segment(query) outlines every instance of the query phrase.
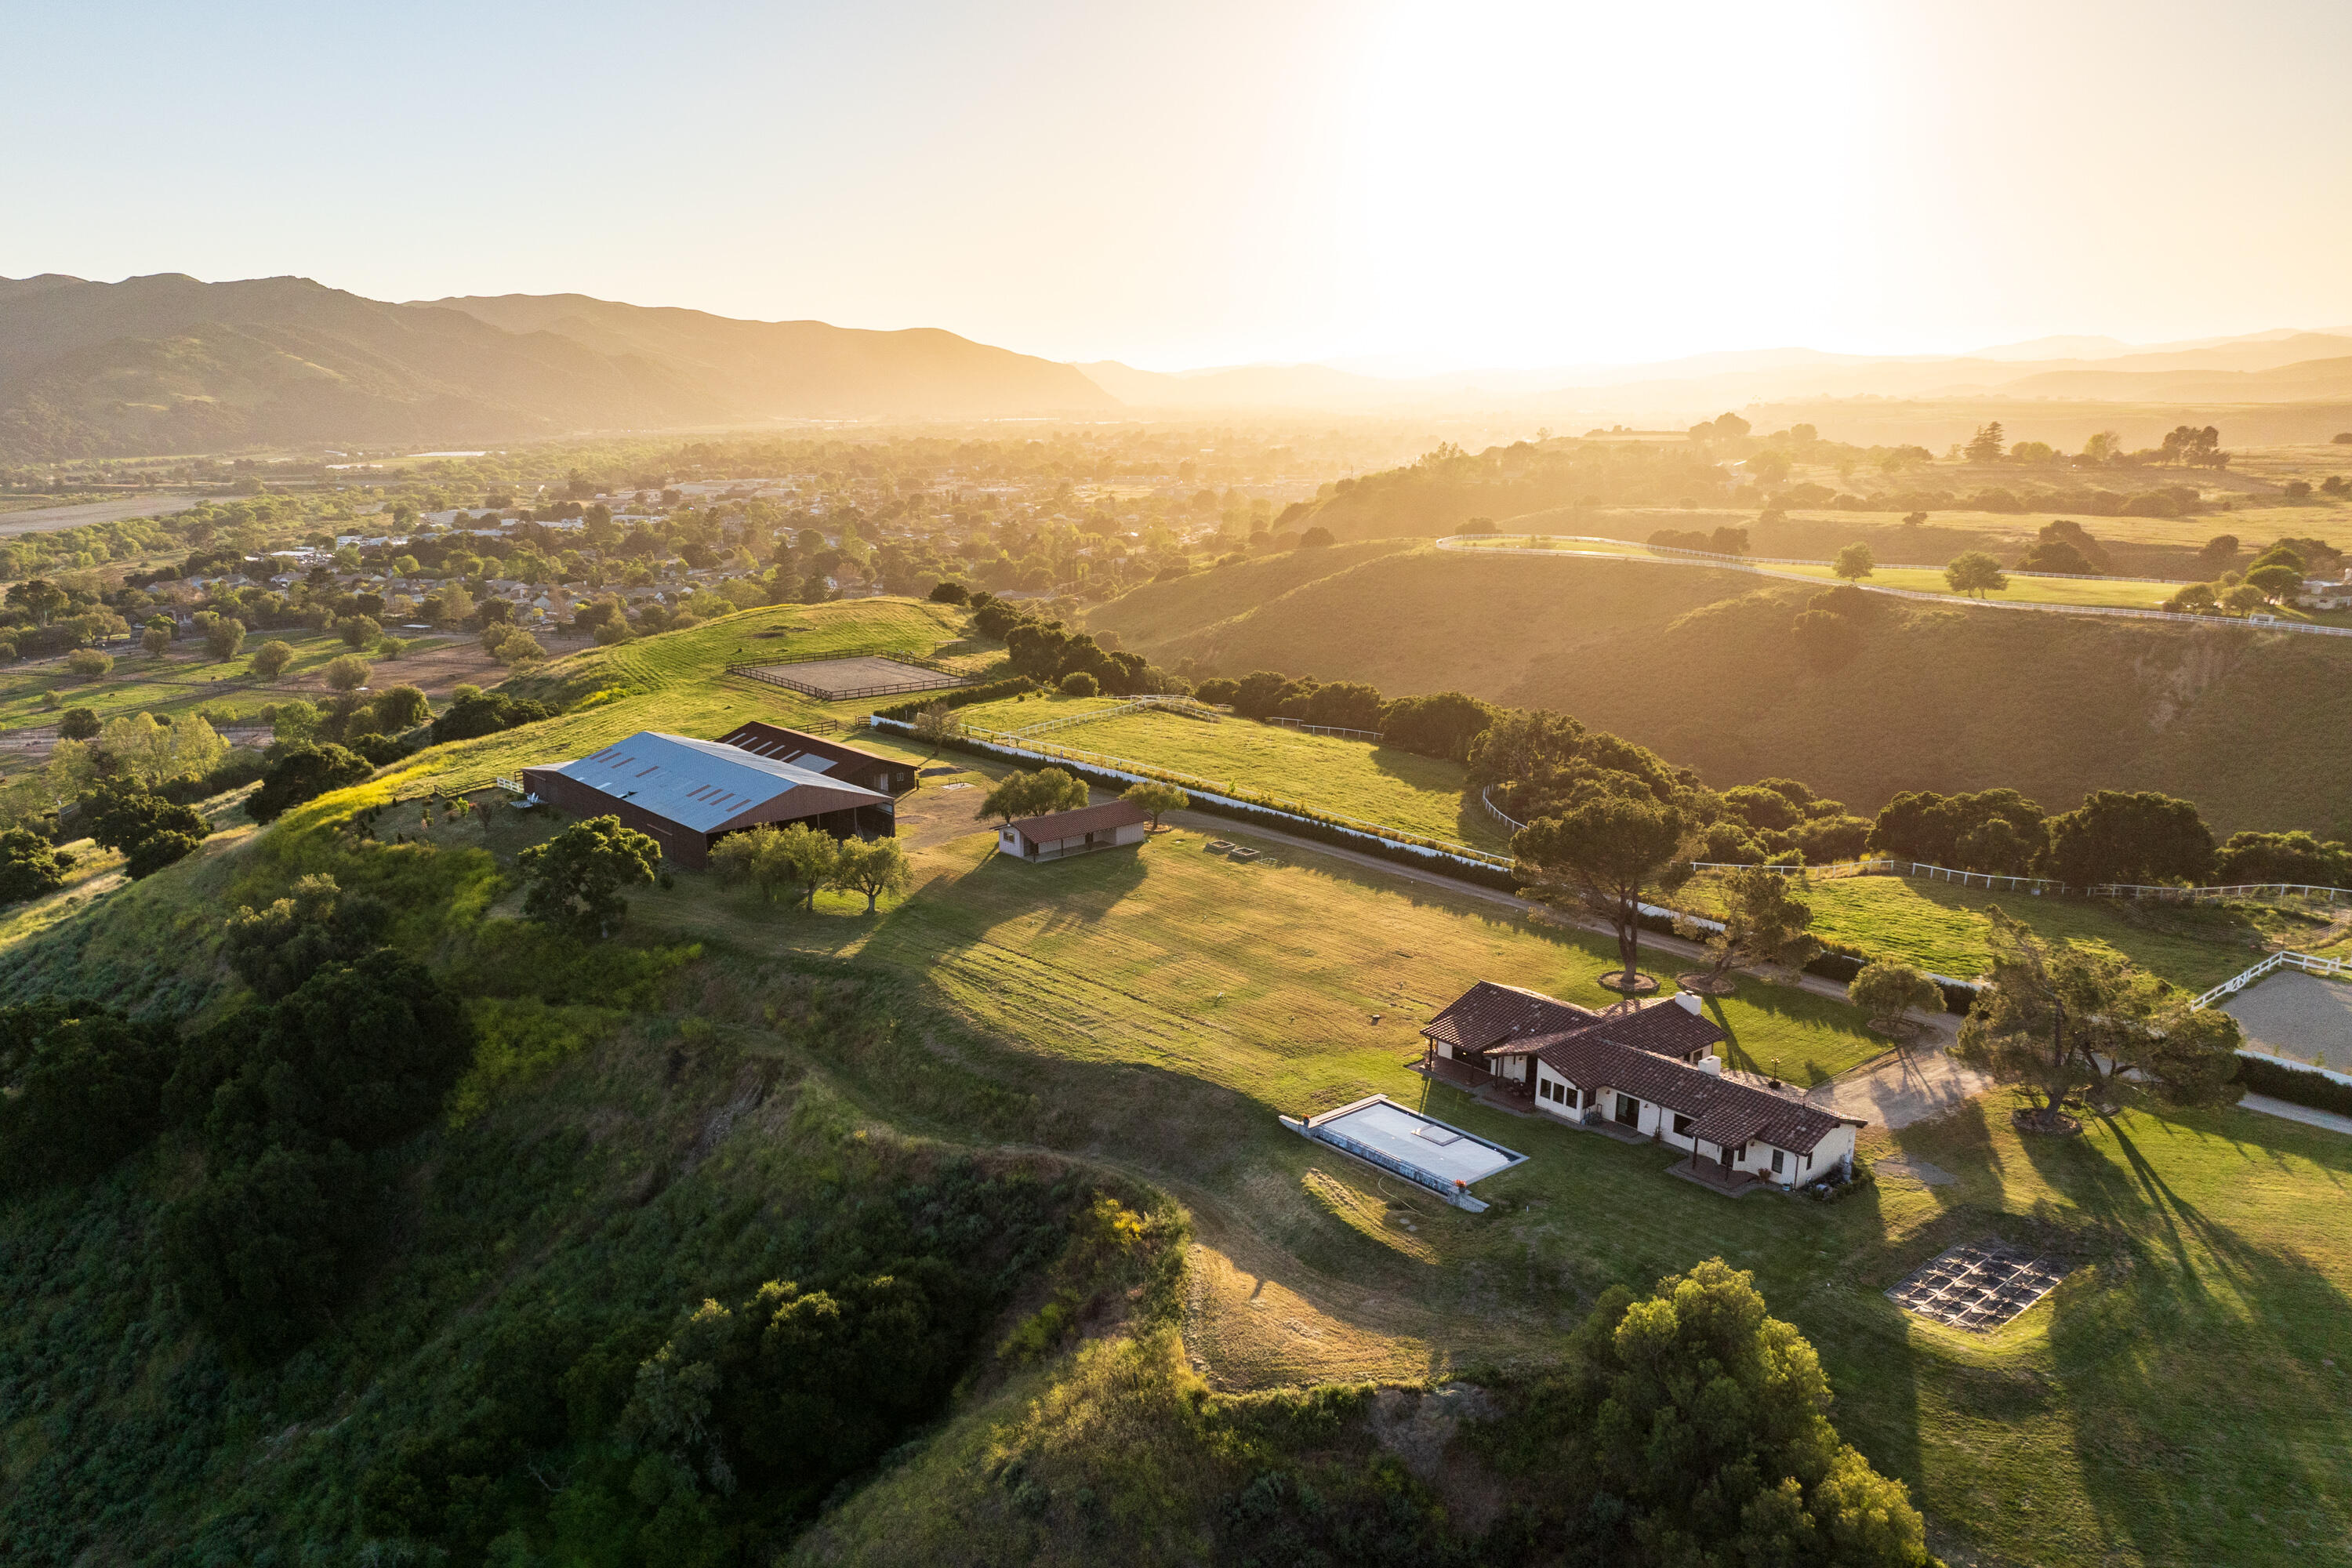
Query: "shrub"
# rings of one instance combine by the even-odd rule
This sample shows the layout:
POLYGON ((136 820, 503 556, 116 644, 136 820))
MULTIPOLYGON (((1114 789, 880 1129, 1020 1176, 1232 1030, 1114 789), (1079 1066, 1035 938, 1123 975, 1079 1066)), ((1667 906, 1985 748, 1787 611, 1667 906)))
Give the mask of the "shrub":
POLYGON ((970 592, 963 584, 950 580, 940 582, 928 595, 929 602, 961 606, 970 601, 970 592))
POLYGON ((433 720, 430 736, 432 744, 481 737, 554 717, 557 710, 544 703, 514 698, 503 693, 485 693, 476 689, 459 687, 450 706, 433 720))
POLYGON ((50 841, 27 829, 19 827, 0 831, 0 904, 17 902, 44 895, 61 886, 66 865, 50 841))
POLYGON ((354 655, 345 655, 330 661, 321 672, 330 689, 339 692, 352 692, 366 686, 373 670, 367 661, 354 655))
POLYGON ((126 858, 125 873, 133 880, 141 879, 183 859, 201 847, 203 836, 179 832, 163 832, 148 836, 133 846, 126 858))
POLYGON ((65 662, 68 670, 74 675, 86 679, 95 679, 110 673, 114 664, 113 657, 100 650, 89 648, 78 648, 68 654, 65 662))
POLYGON ((87 707, 76 707, 65 710, 60 720, 60 734, 63 739, 84 741, 96 737, 100 731, 100 721, 93 710, 87 707))
POLYGON ((274 680, 281 675, 295 657, 295 649, 285 641, 273 639, 261 645, 252 656, 251 666, 254 672, 264 679, 274 680))
POLYGON ((1064 676, 1059 683, 1059 689, 1064 695, 1076 698, 1091 698, 1100 695, 1100 684, 1094 675, 1080 671, 1064 676))
POLYGON ((2321 1072, 2259 1055, 2240 1055, 2235 1080, 2252 1092, 2314 1109, 2352 1115, 2352 1084, 2341 1083, 2321 1072))
POLYGON ((323 745, 299 744, 290 748, 268 765, 259 787, 246 799, 244 809, 248 816, 257 823, 269 824, 297 805, 364 780, 373 770, 373 764, 344 747, 330 743, 323 745))
POLYGON ((430 703, 422 689, 413 685, 402 684, 389 687, 375 694, 369 706, 382 730, 387 733, 396 733, 419 726, 431 717, 430 703))
POLYGON ((364 615, 354 615, 337 619, 332 629, 348 647, 355 650, 370 647, 383 633, 383 627, 376 620, 364 615))
POLYGON ((124 1015, 88 1004, 50 1001, 0 1009, 0 1077, 12 1092, 0 1096, 0 1180, 19 1188, 96 1174, 143 1142, 162 1128, 163 1088, 175 1059, 175 1026, 169 1021, 134 1022, 124 1015))

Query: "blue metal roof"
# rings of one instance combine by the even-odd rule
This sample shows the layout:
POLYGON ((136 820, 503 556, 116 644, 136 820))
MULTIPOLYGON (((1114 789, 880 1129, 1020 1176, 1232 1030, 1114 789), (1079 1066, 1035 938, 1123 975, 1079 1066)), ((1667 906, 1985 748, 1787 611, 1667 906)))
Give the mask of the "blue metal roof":
POLYGON ((890 805, 891 796, 827 777, 811 768, 761 756, 732 745, 663 732, 642 731, 594 754, 547 769, 697 831, 711 832, 747 812, 802 788, 835 799, 824 809, 863 804, 890 805))

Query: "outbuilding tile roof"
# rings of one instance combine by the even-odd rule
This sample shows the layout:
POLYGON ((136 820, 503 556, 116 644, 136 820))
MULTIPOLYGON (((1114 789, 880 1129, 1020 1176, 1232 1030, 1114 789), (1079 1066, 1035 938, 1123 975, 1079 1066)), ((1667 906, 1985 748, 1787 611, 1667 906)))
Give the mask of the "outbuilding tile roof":
POLYGON ((1013 821, 1008 825, 1034 843, 1050 843, 1082 838, 1087 835, 1148 822, 1150 815, 1132 803, 1121 799, 1069 811, 1013 821))

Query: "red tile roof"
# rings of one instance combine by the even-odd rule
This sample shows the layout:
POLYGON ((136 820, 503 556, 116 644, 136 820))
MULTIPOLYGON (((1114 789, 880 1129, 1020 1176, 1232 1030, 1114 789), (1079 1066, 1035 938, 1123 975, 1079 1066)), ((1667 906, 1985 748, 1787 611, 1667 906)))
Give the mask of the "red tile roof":
POLYGON ((1718 1145, 1736 1146, 1756 1139, 1797 1154, 1808 1154, 1845 1121, 1803 1103, 1685 1064, 1675 1058, 1614 1042, 1604 1028, 1583 1031, 1538 1051, 1537 1058, 1580 1089, 1617 1089, 1694 1120, 1690 1135, 1718 1145))
POLYGON ((1122 799, 1066 812, 1013 821, 1009 826, 1034 843, 1049 843, 1082 838, 1087 835, 1146 823, 1150 815, 1137 805, 1122 799))
POLYGON ((1534 1054, 1558 1040, 1607 1025, 1607 1037, 1621 1043, 1677 1058, 1699 1053, 1727 1037, 1721 1026, 1666 998, 1630 1010, 1600 1014, 1529 990, 1481 981, 1442 1012, 1422 1032, 1425 1037, 1465 1051, 1497 1056, 1534 1054))

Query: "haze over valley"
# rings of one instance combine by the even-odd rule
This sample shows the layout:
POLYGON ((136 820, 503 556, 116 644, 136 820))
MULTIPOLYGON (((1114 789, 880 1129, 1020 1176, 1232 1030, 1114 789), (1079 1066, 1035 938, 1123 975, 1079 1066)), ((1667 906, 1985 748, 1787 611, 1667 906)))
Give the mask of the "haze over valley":
POLYGON ((211 10, 18 8, 0 233, 0 1556, 12 1564, 347 1563, 509 1568, 1391 1564, 1402 1568, 2307 1568, 2352 1548, 2352 11, 2296 0, 2237 6, 1564 5, 841 6, 293 13, 244 1, 211 10))

